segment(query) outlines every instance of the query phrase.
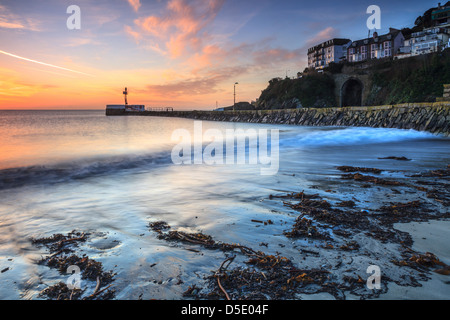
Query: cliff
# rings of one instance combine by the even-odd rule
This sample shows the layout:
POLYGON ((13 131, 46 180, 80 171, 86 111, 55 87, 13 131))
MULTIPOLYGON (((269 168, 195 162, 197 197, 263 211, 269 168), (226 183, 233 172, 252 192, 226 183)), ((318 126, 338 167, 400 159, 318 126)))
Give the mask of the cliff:
POLYGON ((304 107, 331 107, 336 106, 336 102, 334 93, 335 87, 335 83, 333 77, 328 74, 313 73, 305 76, 299 79, 287 79, 275 78, 270 80, 267 88, 263 90, 257 102, 256 107, 257 110, 292 109, 304 107))

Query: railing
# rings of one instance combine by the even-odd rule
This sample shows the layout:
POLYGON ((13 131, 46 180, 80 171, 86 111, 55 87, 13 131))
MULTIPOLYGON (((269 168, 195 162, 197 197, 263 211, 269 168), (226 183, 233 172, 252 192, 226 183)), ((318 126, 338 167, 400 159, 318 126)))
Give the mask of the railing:
POLYGON ((174 112, 174 109, 169 107, 167 108, 147 108, 147 111, 150 112, 174 112))

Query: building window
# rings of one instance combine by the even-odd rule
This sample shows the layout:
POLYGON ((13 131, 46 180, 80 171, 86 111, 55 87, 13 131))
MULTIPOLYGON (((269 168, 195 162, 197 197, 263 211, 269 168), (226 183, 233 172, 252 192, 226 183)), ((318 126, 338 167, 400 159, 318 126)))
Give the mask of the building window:
POLYGON ((361 58, 362 60, 366 60, 367 58, 367 46, 362 46, 361 49, 361 58))

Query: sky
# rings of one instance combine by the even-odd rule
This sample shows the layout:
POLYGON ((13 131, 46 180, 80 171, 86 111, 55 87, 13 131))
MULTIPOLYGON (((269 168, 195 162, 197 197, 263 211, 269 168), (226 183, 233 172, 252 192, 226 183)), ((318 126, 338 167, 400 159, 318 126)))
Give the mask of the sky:
POLYGON ((107 104, 124 104, 122 92, 126 86, 129 92, 128 103, 143 104, 148 108, 172 107, 178 110, 205 110, 233 105, 233 91, 236 86, 236 100, 250 102, 257 99, 273 77, 292 77, 307 67, 307 49, 332 38, 361 39, 368 36, 367 19, 371 16, 365 12, 370 5, 378 5, 381 10, 381 34, 387 33, 390 28, 412 27, 416 18, 432 7, 437 7, 437 2, 426 0, 339 0, 306 1, 302 0, 36 0, 0 0, 0 109, 104 109, 107 104), (74 11, 66 11, 73 4, 80 9, 80 29, 68 28, 68 20, 73 23, 74 11))

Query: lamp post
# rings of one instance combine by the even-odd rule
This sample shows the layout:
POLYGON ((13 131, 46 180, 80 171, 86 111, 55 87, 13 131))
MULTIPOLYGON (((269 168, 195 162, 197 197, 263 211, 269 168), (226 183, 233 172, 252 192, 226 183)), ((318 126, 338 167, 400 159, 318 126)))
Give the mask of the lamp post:
POLYGON ((234 84, 234 98, 233 111, 235 111, 236 101, 236 85, 240 84, 237 82, 234 84))

